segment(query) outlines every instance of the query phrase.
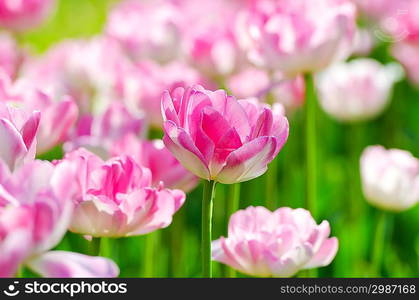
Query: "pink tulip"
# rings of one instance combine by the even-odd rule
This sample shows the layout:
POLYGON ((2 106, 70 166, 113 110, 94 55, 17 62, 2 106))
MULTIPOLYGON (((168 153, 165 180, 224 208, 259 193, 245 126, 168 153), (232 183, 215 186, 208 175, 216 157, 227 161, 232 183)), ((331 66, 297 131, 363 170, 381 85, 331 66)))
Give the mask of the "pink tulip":
POLYGON ((106 34, 110 37, 118 41, 127 52, 131 58, 137 61, 140 59, 154 59, 161 62, 167 62, 177 57, 180 53, 180 28, 181 14, 171 2, 162 0, 152 1, 143 1, 130 0, 122 2, 111 11, 106 27, 106 34))
POLYGON ((384 66, 372 59, 366 58, 361 58, 345 63, 335 64, 326 70, 317 77, 317 83, 319 94, 319 101, 324 110, 333 117, 338 120, 346 122, 370 119, 377 116, 385 109, 391 98, 391 94, 394 83, 398 81, 402 76, 402 70, 400 66, 394 63, 384 66))
POLYGON ((364 56, 368 56, 370 54, 374 47, 376 42, 372 32, 370 31, 371 30, 358 28, 355 34, 352 50, 352 55, 364 56))
POLYGON ((315 72, 324 68, 334 61, 341 59, 350 54, 355 26, 355 6, 348 0, 321 0, 317 1, 307 0, 284 0, 280 1, 266 0, 251 1, 252 5, 238 17, 237 26, 237 33, 241 45, 247 51, 249 59, 256 65, 281 71, 287 75, 293 76, 300 73, 315 72))
POLYGON ((141 140, 131 134, 126 136, 119 141, 115 143, 111 150, 111 154, 114 156, 121 155, 128 155, 134 158, 134 159, 138 164, 150 169, 152 176, 152 185, 158 187, 162 181, 165 186, 171 189, 180 189, 186 192, 192 190, 198 183, 197 177, 185 169, 165 146, 161 140, 152 140, 154 141, 141 140))
POLYGON ((382 31, 377 33, 379 38, 386 37, 384 34, 390 34, 393 41, 419 41, 419 3, 415 0, 392 0, 384 5, 387 9, 380 17, 378 21, 382 31))
POLYGON ((419 84, 419 42, 415 43, 403 42, 395 43, 392 48, 392 52, 394 56, 404 67, 407 75, 410 80, 415 84, 419 84))
POLYGON ((162 112, 164 120, 164 129, 165 135, 163 140, 166 146, 186 169, 201 178, 230 184, 249 180, 259 176, 266 172, 268 163, 272 161, 287 140, 288 134, 288 121, 284 115, 273 113, 268 105, 263 105, 254 100, 237 100, 233 97, 229 96, 222 90, 211 92, 199 86, 187 89, 177 88, 172 93, 166 92, 162 99, 162 112))
POLYGON ((72 151, 80 147, 84 147, 104 158, 109 157, 109 152, 115 141, 120 139, 129 134, 140 135, 146 126, 142 115, 136 115, 132 113, 121 103, 116 101, 111 103, 107 109, 101 114, 93 116, 91 115, 84 115, 78 122, 76 130, 67 143, 65 143, 64 148, 67 152, 72 151))
POLYGON ((208 85, 207 82, 197 71, 183 63, 176 61, 162 66, 150 61, 141 61, 134 69, 120 74, 116 90, 117 96, 124 101, 130 111, 136 111, 143 112, 147 120, 154 126, 161 127, 162 119, 160 105, 160 100, 164 90, 172 90, 179 86, 183 87, 191 85, 200 84, 208 85))
POLYGON ((17 74, 17 72, 24 58, 23 51, 19 49, 19 48, 16 42, 9 34, 5 33, 0 33, 0 71, 8 75, 9 77, 14 78, 17 74))
POLYGON ((59 99, 65 96, 70 96, 77 104, 81 115, 88 114, 94 114, 102 112, 108 107, 110 102, 118 99, 114 91, 116 87, 119 74, 132 67, 128 59, 115 41, 104 37, 97 37, 87 40, 73 40, 65 41, 53 47, 42 57, 28 61, 22 68, 22 76, 28 81, 36 86, 41 87, 42 91, 50 96, 54 99, 59 99))
POLYGON ((16 0, 12 1, 8 0, 0 0, 0 26, 13 30, 23 30, 30 29, 40 24, 49 14, 53 8, 56 0, 16 0))
POLYGON ((17 108, 0 101, 0 138, 1 142, 0 147, 0 160, 4 161, 8 167, 12 170, 25 161, 33 160, 35 156, 36 146, 36 136, 40 120, 40 111, 27 111, 23 109, 17 108))
POLYGON ((261 69, 250 67, 230 77, 227 83, 227 85, 233 94, 240 98, 261 97, 271 95, 273 101, 280 103, 289 111, 293 110, 299 107, 304 103, 305 91, 305 86, 304 79, 301 75, 291 79, 286 78, 279 72, 274 73, 271 80, 267 71, 261 69))
POLYGON ((415 158, 409 152, 397 149, 393 149, 387 150, 381 146, 370 146, 365 149, 361 157, 361 173, 364 195, 369 203, 382 209, 394 211, 405 211, 419 202, 419 159, 415 158))
POLYGON ((209 76, 216 76, 229 74, 236 69, 244 57, 238 46, 234 31, 235 20, 237 13, 243 5, 244 1, 232 0, 228 1, 222 0, 203 1, 185 0, 177 1, 178 8, 183 17, 182 28, 182 39, 185 54, 189 62, 209 76))
POLYGON ((226 264, 239 271, 250 275, 264 277, 291 277, 300 270, 320 267, 329 265, 335 256, 338 248, 338 240, 334 237, 329 238, 330 232, 329 222, 324 221, 318 226, 308 210, 302 209, 293 209, 286 207, 280 208, 272 212, 263 207, 249 207, 244 210, 240 210, 232 215, 229 222, 227 239, 223 237, 212 242, 212 254, 213 260, 226 264))
POLYGON ((46 152, 55 146, 65 141, 68 134, 77 121, 78 113, 78 108, 74 101, 69 96, 64 96, 59 101, 55 101, 48 95, 43 92, 31 82, 24 78, 20 78, 13 85, 10 81, 10 78, 3 76, 0 80, 0 92, 3 96, 4 100, 12 105, 18 105, 30 111, 40 111, 42 115, 40 120, 39 127, 36 138, 37 142, 36 149, 36 154, 41 154, 46 152))
POLYGON ((67 164, 54 167, 50 162, 32 161, 12 173, 8 169, 4 164, 0 162, 0 253, 0 277, 10 277, 15 275, 19 265, 24 264, 35 271, 46 277, 89 277, 93 276, 102 277, 115 277, 118 273, 118 267, 111 261, 104 258, 90 257, 60 250, 60 265, 51 265, 51 258, 56 252, 46 252, 57 245, 67 230, 71 217, 73 206, 70 198, 74 190, 72 185, 74 174, 67 164))
POLYGON ((149 169, 141 167, 129 156, 116 157, 105 162, 93 154, 81 148, 66 155, 63 161, 58 164, 71 164, 78 174, 76 181, 78 185, 77 194, 74 199, 77 203, 70 228, 71 231, 95 237, 117 237, 139 235, 148 233, 158 229, 167 227, 171 223, 173 214, 183 205, 185 198, 184 191, 165 189, 162 184, 156 188, 151 187, 151 173, 149 169))

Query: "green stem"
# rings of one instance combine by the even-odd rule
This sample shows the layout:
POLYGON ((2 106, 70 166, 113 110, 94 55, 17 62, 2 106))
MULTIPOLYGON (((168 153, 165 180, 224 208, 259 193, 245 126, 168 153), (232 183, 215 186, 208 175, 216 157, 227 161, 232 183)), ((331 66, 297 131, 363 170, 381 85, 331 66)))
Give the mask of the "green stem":
POLYGON ((385 248, 385 234, 387 219, 387 213, 383 211, 379 211, 377 216, 376 227, 374 236, 374 240, 371 259, 372 263, 373 270, 376 276, 381 276, 381 272, 383 260, 383 255, 385 248))
POLYGON ((306 94, 305 113, 306 111, 305 120, 305 137, 306 147, 305 151, 306 167, 306 207, 315 218, 317 213, 317 201, 316 197, 317 191, 317 178, 316 145, 316 100, 317 102, 313 74, 308 74, 305 76, 306 84, 306 94))
POLYGON ((112 241, 111 239, 106 237, 102 237, 101 239, 100 237, 100 244, 99 255, 105 257, 111 257, 111 251, 112 241))
MULTIPOLYGON (((229 186, 229 199, 227 199, 227 210, 226 215, 227 223, 233 213, 234 213, 239 209, 240 205, 240 183, 236 183, 229 186)), ((235 278, 236 276, 236 271, 233 269, 227 266, 225 266, 225 277, 230 278, 235 278)))
POLYGON ((154 272, 155 272, 154 268, 155 262, 155 255, 156 245, 158 241, 159 235, 158 237, 159 232, 155 232, 153 233, 147 234, 145 238, 144 265, 144 272, 143 277, 149 277, 147 278, 153 277, 155 276, 154 272))
POLYGON ((100 251, 101 239, 102 238, 93 237, 91 241, 90 240, 89 249, 89 254, 92 256, 98 256, 100 251))
POLYGON ((202 209, 201 244, 202 266, 202 275, 204 278, 208 278, 212 277, 211 256, 212 225, 213 200, 215 195, 215 190, 216 182, 211 180, 209 181, 204 181, 204 186, 202 202, 202 209))
POLYGON ((177 255, 170 255, 171 273, 172 277, 180 277, 185 274, 182 274, 184 263, 184 250, 183 252, 184 236, 186 235, 185 220, 185 210, 180 210, 175 217, 175 219, 172 224, 170 230, 170 236, 171 250, 173 253, 177 253, 177 255))
POLYGON ((268 171, 266 174, 265 195, 266 207, 271 210, 275 210, 277 207, 277 202, 278 188, 277 184, 278 184, 277 180, 278 168, 278 163, 277 159, 275 159, 270 163, 268 171))

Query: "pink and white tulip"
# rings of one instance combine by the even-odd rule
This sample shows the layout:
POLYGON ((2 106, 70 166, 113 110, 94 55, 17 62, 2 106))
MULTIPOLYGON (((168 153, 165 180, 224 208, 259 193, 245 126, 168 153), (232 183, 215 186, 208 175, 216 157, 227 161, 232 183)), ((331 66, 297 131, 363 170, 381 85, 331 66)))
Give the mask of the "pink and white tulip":
POLYGON ((347 122, 363 120, 374 118, 384 110, 390 101, 394 83, 401 79, 403 73, 401 67, 397 64, 393 63, 385 66, 372 59, 367 58, 363 58, 344 63, 336 64, 319 74, 316 79, 319 95, 319 101, 323 109, 331 116, 340 121, 347 122))
POLYGON ((163 140, 152 140, 154 141, 141 140, 137 137, 131 134, 130 134, 115 143, 111 150, 111 155, 115 156, 120 155, 129 155, 140 165, 150 169, 152 176, 152 186, 158 187, 162 181, 166 187, 172 189, 180 189, 186 192, 192 190, 198 183, 197 177, 183 167, 173 155, 164 145, 163 140))
POLYGON ((243 60, 244 56, 238 45, 234 31, 234 26, 237 13, 243 5, 244 1, 238 0, 225 1, 225 0, 200 1, 188 0, 181 0, 176 2, 179 11, 182 15, 182 41, 185 55, 189 62, 206 75, 211 77, 222 76, 232 73, 243 60))
POLYGON ((15 275, 19 266, 23 264, 45 277, 114 277, 118 275, 118 267, 111 261, 105 258, 93 257, 65 251, 47 251, 57 245, 67 230, 70 221, 74 203, 71 202, 73 173, 71 169, 64 165, 54 167, 50 162, 32 161, 12 173, 8 169, 4 164, 0 161, 0 250, 2 254, 0 258, 0 277, 10 277, 15 275), (60 264, 52 262, 51 257, 56 257, 59 252, 60 264))
POLYGON ((361 157, 361 176, 364 195, 369 203, 379 208, 392 211, 404 211, 415 205, 419 200, 419 159, 412 156, 412 154, 406 151, 397 149, 391 149, 387 150, 381 146, 370 146, 365 149, 361 157))
POLYGON ((330 227, 328 221, 323 221, 318 226, 310 213, 304 209, 293 209, 286 207, 280 208, 272 212, 263 207, 249 207, 244 210, 240 210, 232 215, 229 222, 227 239, 223 237, 212 242, 212 256, 213 260, 226 264, 240 272, 259 277, 291 277, 301 270, 315 268, 329 265, 336 255, 338 248, 338 239, 330 236, 330 227))
POLYGON ((63 96, 60 101, 56 101, 42 91, 31 82, 23 78, 19 78, 15 83, 11 83, 10 78, 3 76, 0 80, 0 92, 3 96, 5 102, 21 107, 30 111, 40 111, 42 116, 40 120, 39 126, 36 138, 37 142, 36 147, 36 153, 41 154, 46 152, 55 146, 65 141, 70 131, 76 123, 78 116, 78 107, 70 96, 63 96))
POLYGON ((344 58, 350 54, 355 27, 355 7, 352 2, 345 0, 321 0, 317 1, 307 0, 284 0, 280 1, 266 0, 251 1, 251 5, 238 17, 237 26, 237 34, 241 45, 246 51, 251 62, 259 66, 281 71, 287 75, 294 76, 298 74, 319 71, 335 61, 344 58))
POLYGON ((419 42, 417 43, 400 42, 395 44, 392 48, 392 53, 397 60, 403 65, 406 71, 406 74, 410 81, 419 86, 419 42))
POLYGON ((237 100, 233 97, 226 94, 224 90, 209 91, 199 86, 187 89, 177 88, 172 93, 166 92, 162 99, 162 112, 164 120, 164 129, 165 135, 163 139, 166 146, 180 162, 184 167, 200 178, 228 184, 250 180, 264 174, 267 169, 267 164, 273 160, 287 140, 289 128, 287 118, 282 114, 273 112, 268 105, 260 104, 256 99, 250 100, 237 100))
POLYGON ((162 123, 162 119, 160 106, 160 102, 162 95, 165 90, 172 90, 178 87, 184 87, 197 84, 208 85, 208 82, 194 69, 183 63, 176 61, 167 64, 163 66, 150 61, 142 61, 135 66, 135 68, 121 73, 116 88, 116 96, 123 100, 129 110, 133 112, 142 112, 151 125, 160 128, 162 123))
POLYGON ((127 69, 132 68, 130 61, 124 54, 116 42, 106 37, 95 37, 87 40, 71 40, 65 41, 53 47, 43 56, 39 58, 30 60, 22 66, 22 76, 28 81, 36 86, 41 87, 42 91, 54 99, 59 99, 65 96, 70 96, 77 104, 81 115, 102 113, 109 105, 112 100, 118 99, 115 95, 115 91, 120 73, 125 73, 127 69))
POLYGON ((272 97, 274 102, 281 103, 289 112, 299 107, 304 103, 305 91, 305 84, 304 79, 301 75, 291 79, 285 78, 280 72, 276 72, 271 78, 266 70, 250 67, 238 73, 231 76, 227 82, 227 85, 233 94, 239 98, 266 97, 269 93, 272 97))
POLYGON ((177 57, 180 53, 181 47, 180 48, 181 31, 180 27, 181 13, 171 1, 160 0, 154 1, 143 1, 130 0, 122 2, 111 11, 106 27, 106 35, 118 41, 131 58, 137 61, 141 59, 154 59, 160 62, 167 62, 177 57))
POLYGON ((71 231, 85 235, 96 237, 118 237, 140 235, 145 234, 170 225, 173 215, 183 204, 185 200, 184 191, 165 189, 162 184, 156 188, 152 187, 151 173, 149 169, 141 167, 129 156, 115 157, 106 162, 82 148, 66 155, 64 159, 58 164, 71 165, 78 175, 76 181, 78 185, 77 193, 74 199, 76 206, 70 227, 71 231))
POLYGON ((1 101, 0 102, 0 138, 1 142, 0 147, 0 160, 4 161, 8 167, 12 170, 26 161, 34 160, 36 149, 36 137, 40 120, 40 111, 29 111, 19 108, 14 107, 1 101))
POLYGON ((49 14, 53 8, 55 4, 56 0, 17 0, 13 1, 7 0, 0 0, 0 26, 12 30, 18 31, 30 29, 40 24, 49 14))
POLYGON ((77 124, 76 129, 73 134, 64 145, 64 148, 66 152, 72 151, 80 147, 84 147, 104 158, 109 157, 109 152, 115 142, 129 134, 137 135, 141 135, 145 127, 144 117, 140 114, 131 113, 121 102, 113 101, 104 112, 98 115, 85 115, 80 118, 77 124))
POLYGON ((16 42, 12 37, 12 36, 6 33, 0 33, 0 72, 3 72, 13 79, 17 74, 18 70, 24 59, 24 55, 22 50, 18 46, 16 42))

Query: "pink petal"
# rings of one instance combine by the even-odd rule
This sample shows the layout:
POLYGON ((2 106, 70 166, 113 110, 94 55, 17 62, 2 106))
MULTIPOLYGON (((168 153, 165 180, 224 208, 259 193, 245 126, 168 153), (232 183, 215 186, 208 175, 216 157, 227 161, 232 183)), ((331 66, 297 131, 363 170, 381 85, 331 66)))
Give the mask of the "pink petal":
POLYGON ((78 108, 72 99, 66 99, 59 102, 44 110, 43 113, 37 138, 37 153, 39 154, 47 151, 59 143, 64 141, 69 131, 73 126, 77 120, 78 114, 78 108))
POLYGON ((34 111, 30 117, 25 123, 22 128, 21 131, 22 136, 27 149, 29 150, 31 147, 36 136, 41 116, 41 113, 38 111, 34 111))
POLYGON ((314 256, 304 267, 306 269, 319 267, 329 265, 336 255, 338 248, 338 241, 336 237, 332 237, 324 241, 322 245, 315 255, 314 256))
POLYGON ((245 144, 241 147, 233 152, 227 157, 226 164, 219 174, 217 176, 217 181, 228 184, 250 180, 259 176, 266 172, 268 163, 273 159, 277 144, 277 138, 264 136, 255 139, 245 144))
POLYGON ((187 169, 199 177, 206 179, 210 177, 208 168, 204 158, 201 152, 197 148, 194 144, 190 137, 183 129, 178 127, 171 121, 166 121, 164 124, 165 135, 163 139, 166 146, 172 153, 181 163, 187 169))
POLYGON ((101 257, 94 257, 72 252, 62 251, 51 251, 34 258, 30 260, 27 264, 32 270, 44 277, 67 278, 104 278, 117 277, 119 273, 119 268, 112 260, 101 257))
POLYGON ((15 276, 16 271, 27 255, 30 250, 31 244, 31 234, 26 230, 18 229, 8 235, 5 239, 1 241, 0 246, 0 277, 11 277, 15 276))
POLYGON ((11 122, 5 119, 0 119, 0 140, 2 141, 0 145, 0 157, 8 166, 12 170, 13 170, 17 161, 21 158, 27 153, 27 149, 23 139, 21 135, 13 125, 11 122))

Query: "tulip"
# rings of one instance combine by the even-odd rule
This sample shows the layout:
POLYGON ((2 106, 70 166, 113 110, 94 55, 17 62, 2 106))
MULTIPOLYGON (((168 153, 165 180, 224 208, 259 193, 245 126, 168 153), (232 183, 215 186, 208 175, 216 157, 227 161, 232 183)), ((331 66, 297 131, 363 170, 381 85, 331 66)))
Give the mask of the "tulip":
POLYGON ((204 179, 204 185, 202 202, 201 235, 202 271, 204 277, 211 277, 212 273, 210 257, 211 250, 212 204, 215 194, 215 182, 230 184, 250 180, 264 174, 267 169, 267 164, 273 160, 288 138, 288 121, 281 110, 272 111, 268 105, 261 104, 255 99, 241 100, 237 101, 234 97, 228 96, 222 89, 214 92, 206 90, 199 85, 188 89, 178 88, 170 92, 165 92, 162 99, 162 110, 165 134, 163 140, 166 146, 184 167, 197 176, 204 179))
POLYGON ((344 0, 322 0, 318 1, 306 0, 289 0, 279 1, 263 0, 261 1, 250 1, 254 4, 241 13, 237 21, 237 34, 239 42, 247 53, 249 58, 255 65, 281 71, 287 75, 292 76, 302 73, 310 73, 318 71, 326 67, 333 62, 341 59, 350 54, 355 26, 355 7, 352 2, 344 0))
POLYGON ((275 72, 271 80, 267 71, 257 68, 249 67, 238 73, 231 76, 227 82, 227 85, 233 94, 240 98, 262 97, 270 94, 273 102, 281 103, 289 112, 299 107, 304 103, 305 89, 304 79, 301 75, 291 79, 285 78, 281 72, 275 72))
POLYGON ((0 147, 0 160, 3 160, 10 169, 14 169, 25 161, 33 160, 35 156, 36 146, 36 136, 40 120, 40 111, 27 111, 23 109, 14 107, 10 105, 0 101, 0 138, 1 142, 0 147))
POLYGON ((115 157, 105 162, 93 154, 82 148, 66 155, 63 161, 57 164, 71 165, 77 174, 77 192, 73 200, 77 203, 72 221, 69 229, 74 232, 95 237, 120 237, 146 234, 160 228, 164 228, 171 224, 173 214, 183 205, 185 198, 184 191, 165 189, 162 183, 158 188, 151 187, 151 170, 139 166, 130 156, 115 157))
POLYGON ((119 74, 116 92, 117 96, 121 98, 131 112, 142 112, 147 120, 155 127, 161 128, 162 122, 162 118, 160 106, 161 98, 164 90, 172 90, 178 87, 184 87, 197 84, 207 85, 210 83, 195 70, 184 63, 176 61, 167 64, 163 66, 157 64, 151 61, 143 61, 137 64, 135 68, 119 74))
POLYGON ((181 37, 180 23, 181 19, 181 14, 173 4, 169 1, 158 0, 145 2, 145 1, 128 0, 121 3, 114 8, 110 13, 106 27, 106 34, 120 43, 129 56, 136 61, 140 59, 154 59, 161 62, 167 62, 174 59, 180 52, 180 48, 179 41, 181 37))
POLYGON ((17 72, 24 58, 23 51, 19 49, 19 48, 16 42, 9 34, 5 33, 0 33, 0 71, 3 72, 12 78, 14 78, 17 74, 17 72))
POLYGON ((193 65, 203 73, 211 77, 218 77, 230 74, 235 70, 243 60, 244 56, 238 45, 234 31, 234 26, 237 13, 243 4, 243 1, 231 0, 233 1, 218 0, 206 1, 182 0, 177 2, 178 9, 182 16, 182 42, 186 58, 193 65))
POLYGON ((163 140, 166 146, 180 162, 183 166, 197 176, 204 179, 229 184, 250 180, 259 176, 266 172, 268 163, 276 156, 288 138, 288 121, 284 115, 273 113, 268 105, 261 104, 254 100, 237 100, 233 97, 229 96, 222 90, 211 92, 199 86, 186 89, 178 88, 171 93, 165 92, 162 99, 162 112, 164 120, 164 130, 165 134, 163 140))
POLYGON ((419 160, 413 156, 409 152, 397 149, 391 149, 387 150, 381 146, 370 146, 365 149, 361 157, 361 172, 363 191, 366 198, 369 203, 384 210, 397 211, 404 211, 415 205, 419 200, 419 160))
POLYGON ((371 52, 373 49, 375 45, 375 40, 373 34, 370 30, 358 28, 355 34, 352 50, 352 55, 364 56, 368 56, 371 52))
POLYGON ((129 134, 140 135, 145 127, 144 117, 140 114, 131 113, 121 102, 112 102, 109 106, 103 113, 96 115, 84 115, 79 120, 74 133, 70 137, 68 142, 63 145, 66 152, 72 151, 80 147, 84 147, 104 158, 108 158, 110 149, 113 147, 113 143, 118 140, 129 134))
POLYGON ((263 207, 248 207, 247 209, 238 211, 231 216, 228 227, 228 238, 223 237, 212 242, 213 247, 212 256, 213 260, 226 264, 239 271, 253 276, 266 277, 291 277, 301 270, 320 267, 329 265, 335 256, 338 248, 338 239, 330 236, 330 227, 328 221, 323 221, 318 226, 310 213, 304 209, 294 209, 283 207, 272 212, 263 207))
POLYGON ((39 127, 36 138, 37 142, 36 149, 36 154, 41 154, 46 152, 55 146, 65 141, 68 134, 77 121, 78 113, 78 107, 70 96, 63 96, 60 101, 56 101, 24 78, 19 78, 13 85, 9 77, 3 76, 0 80, 0 92, 3 96, 4 100, 12 105, 17 105, 31 111, 39 110, 43 116, 40 120, 39 127))
POLYGON ((180 189, 186 192, 192 190, 197 184, 197 178, 193 174, 186 170, 164 145, 162 140, 152 140, 154 141, 141 140, 132 134, 129 134, 114 144, 110 151, 112 156, 123 155, 129 155, 140 165, 150 169, 152 176, 152 185, 156 187, 159 186, 160 182, 163 182, 166 187, 172 189, 180 189))
POLYGON ((394 56, 404 67, 406 71, 406 74, 410 81, 417 85, 419 84, 419 71, 418 73, 419 65, 419 42, 415 43, 403 42, 399 42, 394 44, 392 48, 392 52, 394 56))
POLYGON ((0 277, 10 277, 15 275, 19 266, 23 264, 45 277, 114 277, 118 275, 118 267, 110 260, 98 257, 93 257, 65 251, 47 251, 57 245, 67 230, 70 221, 73 207, 70 197, 74 192, 72 179, 74 174, 69 166, 63 165, 55 167, 50 162, 33 161, 24 165, 12 174, 0 160, 0 250, 2 254, 0 258, 0 277))
POLYGON ((40 24, 49 14, 53 8, 55 4, 55 0, 22 0, 14 1, 4 0, 0 0, 0 26, 13 30, 17 30, 18 31, 30 29, 40 24))
POLYGON ((59 99, 65 96, 70 96, 77 103, 80 115, 101 113, 108 107, 110 102, 118 98, 115 94, 119 74, 127 72, 126 69, 132 68, 130 62, 116 42, 106 37, 96 37, 88 40, 70 40, 60 43, 53 47, 42 57, 30 60, 22 66, 22 76, 34 86, 41 87, 42 91, 54 99, 59 99))
POLYGON ((384 66, 372 59, 366 58, 361 58, 346 63, 342 63, 334 65, 317 76, 317 84, 319 92, 319 101, 324 110, 333 117, 344 122, 370 119, 377 116, 385 109, 391 98, 392 85, 402 77, 402 70, 400 66, 394 63, 384 66))

